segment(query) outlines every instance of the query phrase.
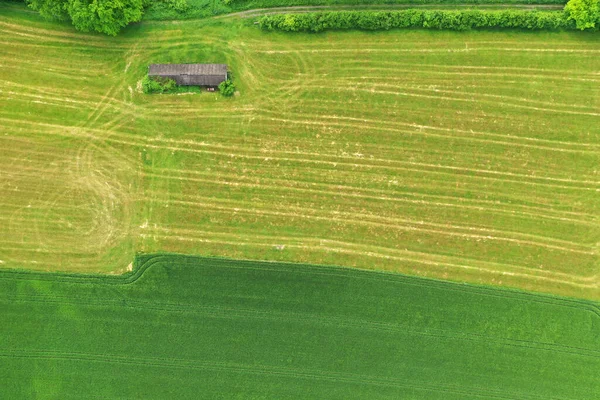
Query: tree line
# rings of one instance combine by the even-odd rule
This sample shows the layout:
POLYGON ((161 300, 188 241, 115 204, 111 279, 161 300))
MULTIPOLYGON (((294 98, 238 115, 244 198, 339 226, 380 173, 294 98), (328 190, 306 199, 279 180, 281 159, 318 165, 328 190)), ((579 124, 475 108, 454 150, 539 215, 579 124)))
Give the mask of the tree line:
MULTIPOLYGON (((597 30, 600 26, 600 0, 569 0, 563 12, 549 12, 518 10, 487 11, 479 10, 429 10, 411 9, 396 11, 340 11, 299 14, 276 14, 263 16, 259 21, 259 25, 266 30, 317 32, 330 29, 351 29, 380 30, 396 28, 417 28, 459 30, 491 28, 550 29, 588 29, 597 30)), ((144 8, 150 5, 152 0, 25 0, 30 7, 49 19, 71 22, 76 29, 86 32, 99 32, 115 36, 127 25, 142 20, 144 8)))

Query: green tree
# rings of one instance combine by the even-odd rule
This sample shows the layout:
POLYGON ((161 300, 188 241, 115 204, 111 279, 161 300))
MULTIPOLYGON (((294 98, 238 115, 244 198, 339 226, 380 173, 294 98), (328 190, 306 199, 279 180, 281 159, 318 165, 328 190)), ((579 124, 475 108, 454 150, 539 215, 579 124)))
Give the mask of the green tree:
POLYGON ((564 8, 569 20, 575 21, 577 28, 582 30, 587 29, 591 29, 599 27, 600 23, 600 4, 599 0, 570 0, 564 8))
POLYGON ((31 8, 37 11, 43 16, 49 19, 64 20, 70 20, 76 29, 87 32, 94 31, 103 33, 114 36, 124 27, 131 23, 141 20, 143 13, 143 0, 26 0, 31 8))
POLYGON ((143 13, 143 7, 142 0, 70 0, 68 8, 69 14, 76 29, 87 32, 91 31, 95 31, 114 36, 124 27, 130 23, 140 21, 143 13))
POLYGON ((47 19, 52 19, 61 21, 65 21, 70 19, 67 9, 68 5, 68 0, 27 0, 28 6, 32 9, 39 12, 41 16, 47 19))

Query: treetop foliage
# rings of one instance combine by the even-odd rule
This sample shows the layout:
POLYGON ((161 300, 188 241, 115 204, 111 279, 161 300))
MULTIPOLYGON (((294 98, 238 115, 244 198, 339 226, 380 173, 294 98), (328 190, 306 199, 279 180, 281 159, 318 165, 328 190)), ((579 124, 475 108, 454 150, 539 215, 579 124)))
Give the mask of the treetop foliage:
POLYGON ((52 19, 62 21, 69 20, 69 15, 67 10, 68 4, 68 0, 26 0, 29 7, 34 10, 39 12, 41 16, 48 19, 52 19))
POLYGON ((569 19, 575 21, 576 27, 581 30, 590 29, 596 29, 600 27, 600 0, 570 0, 565 7, 565 12, 568 16, 569 19))
POLYGON ((142 0, 27 0, 29 7, 37 11, 46 18, 65 21, 70 20, 76 29, 86 32, 98 32, 116 36, 122 28, 133 22, 141 21, 144 5, 142 0))

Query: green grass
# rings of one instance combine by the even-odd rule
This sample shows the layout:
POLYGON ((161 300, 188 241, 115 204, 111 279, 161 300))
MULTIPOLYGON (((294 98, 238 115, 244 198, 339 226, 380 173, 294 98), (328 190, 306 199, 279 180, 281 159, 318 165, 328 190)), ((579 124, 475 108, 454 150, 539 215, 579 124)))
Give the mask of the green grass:
POLYGON ((0 11, 0 172, 0 263, 2 267, 85 272, 124 272, 137 251, 181 253, 352 266, 599 299, 600 241, 600 64, 598 35, 581 33, 474 32, 467 33, 412 31, 326 33, 318 35, 268 34, 235 19, 175 22, 146 22, 129 28, 118 39, 75 32, 70 26, 45 22, 20 8, 6 7, 0 11), (137 88, 150 62, 213 62, 230 64, 240 93, 229 99, 214 93, 171 95, 143 95, 137 88))
POLYGON ((600 397, 597 373, 600 368, 600 318, 596 303, 350 269, 158 255, 142 257, 135 272, 125 277, 0 272, 0 381, 3 397, 47 399, 116 398, 156 399, 175 398, 238 399, 544 399, 588 399, 600 397))

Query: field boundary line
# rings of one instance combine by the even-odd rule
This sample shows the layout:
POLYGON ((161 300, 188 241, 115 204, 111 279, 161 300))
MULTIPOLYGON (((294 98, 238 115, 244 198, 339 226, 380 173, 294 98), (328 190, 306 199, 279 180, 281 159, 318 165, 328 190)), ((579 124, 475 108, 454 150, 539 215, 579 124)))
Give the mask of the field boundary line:
MULTIPOLYGON (((470 261, 482 266, 481 269, 489 271, 489 268, 482 268, 485 266, 492 268, 508 268, 531 272, 535 272, 544 275, 548 275, 565 278, 560 282, 570 281, 593 282, 598 280, 599 275, 595 274, 591 276, 570 275, 564 272, 545 270, 538 270, 530 267, 472 259, 457 256, 422 252, 421 251, 379 246, 371 243, 360 243, 346 242, 334 239, 325 239, 317 237, 305 236, 287 236, 275 235, 255 234, 251 236, 252 239, 261 238, 263 241, 259 242, 249 242, 247 235, 241 232, 205 231, 191 230, 183 228, 148 227, 147 230, 151 232, 178 233, 182 232, 186 236, 178 236, 193 239, 203 240, 208 237, 217 236, 226 237, 242 240, 246 240, 240 243, 260 245, 268 245, 263 240, 270 239, 275 243, 279 243, 291 246, 303 246, 307 242, 312 242, 320 245, 329 244, 354 248, 369 248, 387 252, 413 256, 418 259, 428 259, 426 258, 438 259, 445 262, 451 262, 455 263, 464 260, 470 261)), ((505 271, 505 275, 510 275, 511 271, 505 271)), ((530 275, 533 277, 537 277, 541 275, 530 275)))

